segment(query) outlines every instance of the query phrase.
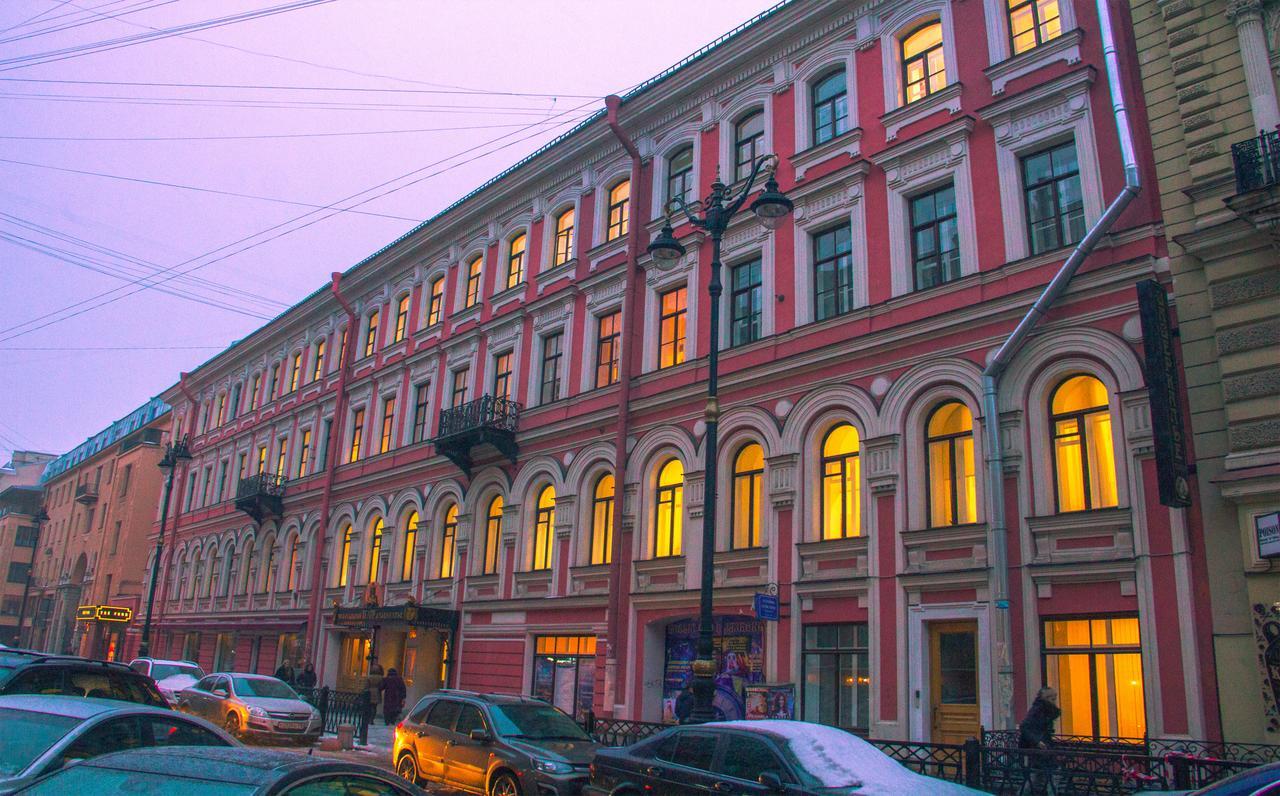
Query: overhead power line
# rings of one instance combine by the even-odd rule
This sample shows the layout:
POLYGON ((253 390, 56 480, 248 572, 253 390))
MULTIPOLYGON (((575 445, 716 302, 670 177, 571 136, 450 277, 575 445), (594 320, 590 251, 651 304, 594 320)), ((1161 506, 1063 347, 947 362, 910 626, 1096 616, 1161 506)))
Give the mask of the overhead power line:
POLYGON ((71 0, 60 0, 56 4, 14 25, 9 26, 1 30, 0 33, 4 33, 33 23, 66 5, 71 0))
POLYGON ((0 44, 22 41, 91 24, 96 24, 104 21, 170 4, 178 0, 141 0, 131 6, 108 15, 98 14, 99 19, 83 19, 60 25, 55 25, 4 39, 0 39, 0 44))
POLYGON ((168 345, 162 346, 144 345, 136 346, 0 346, 0 351, 145 351, 168 350, 198 350, 225 349, 227 345, 168 345))
POLYGON ((481 89, 423 89, 294 85, 272 84, 159 82, 135 81, 81 80, 38 78, 4 77, 0 81, 53 84, 172 88, 185 88, 322 92, 347 92, 401 94, 433 94, 475 96, 499 96, 562 99, 604 99, 600 95, 524 92, 481 89))
POLYGON ((264 108, 269 109, 398 112, 515 116, 545 116, 550 108, 526 106, 471 105, 416 103, 377 103, 373 102, 240 99, 91 95, 20 92, 0 92, 0 99, 105 104, 229 108, 264 108))

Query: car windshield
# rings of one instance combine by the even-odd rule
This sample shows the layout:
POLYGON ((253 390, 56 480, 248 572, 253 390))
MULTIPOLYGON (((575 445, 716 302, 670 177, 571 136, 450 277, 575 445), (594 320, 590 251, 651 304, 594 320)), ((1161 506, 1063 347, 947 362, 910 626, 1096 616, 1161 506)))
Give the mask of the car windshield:
POLYGON ((498 734, 505 737, 513 737, 534 740, 579 740, 590 741, 589 737, 574 720, 560 710, 545 704, 527 703, 522 704, 492 705, 491 710, 498 734))
POLYGON ((171 773, 138 772, 103 768, 95 766, 76 765, 42 779, 21 792, 33 796, 63 796, 75 793, 156 795, 181 793, 185 796, 242 796, 257 792, 256 786, 176 776, 171 773))
POLYGON ((257 697, 287 699, 298 699, 296 692, 283 682, 274 679, 260 678, 245 678, 237 677, 232 679, 236 696, 244 697, 257 697))
POLYGON ((81 719, 31 711, 8 709, 0 709, 0 776, 14 776, 22 771, 79 723, 81 719))
POLYGON ((152 665, 151 676, 154 680, 159 681, 175 675, 187 675, 194 679, 198 680, 204 677, 204 673, 199 667, 181 664, 156 663, 152 665))

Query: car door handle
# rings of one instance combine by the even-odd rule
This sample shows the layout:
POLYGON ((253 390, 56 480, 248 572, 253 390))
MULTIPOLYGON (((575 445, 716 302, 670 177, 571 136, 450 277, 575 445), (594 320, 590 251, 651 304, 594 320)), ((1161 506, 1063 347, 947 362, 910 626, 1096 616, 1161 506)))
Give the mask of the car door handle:
POLYGON ((722 793, 732 792, 733 787, 731 784, 723 781, 718 781, 711 785, 711 789, 717 792, 722 793))
POLYGON ((664 771, 663 769, 657 766, 650 766, 644 769, 644 773, 648 776, 653 777, 659 777, 663 775, 664 771))

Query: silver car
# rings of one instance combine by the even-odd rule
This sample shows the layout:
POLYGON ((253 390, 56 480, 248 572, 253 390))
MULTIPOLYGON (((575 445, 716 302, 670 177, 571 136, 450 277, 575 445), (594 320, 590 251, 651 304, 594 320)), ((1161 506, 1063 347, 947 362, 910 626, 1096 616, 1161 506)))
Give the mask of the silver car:
POLYGON ((201 720, 181 715, 169 710, 115 700, 54 695, 0 695, 0 793, 8 793, 43 775, 60 769, 69 763, 116 751, 158 746, 239 746, 229 735, 201 720))
POLYGON ((275 677, 245 673, 217 673, 205 677, 192 686, 177 692, 177 699, 181 710, 204 718, 221 726, 233 736, 293 740, 313 744, 323 731, 323 722, 318 711, 300 698, 290 686, 275 677))

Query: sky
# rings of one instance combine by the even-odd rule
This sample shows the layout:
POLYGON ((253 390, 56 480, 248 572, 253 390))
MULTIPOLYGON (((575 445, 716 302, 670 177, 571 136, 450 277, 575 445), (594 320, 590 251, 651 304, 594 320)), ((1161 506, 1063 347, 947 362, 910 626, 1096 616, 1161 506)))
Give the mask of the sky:
POLYGON ((318 287, 531 152, 603 104, 603 95, 623 92, 774 4, 777 0, 451 0, 0 0, 0 464, 14 448, 66 452, 318 287))

